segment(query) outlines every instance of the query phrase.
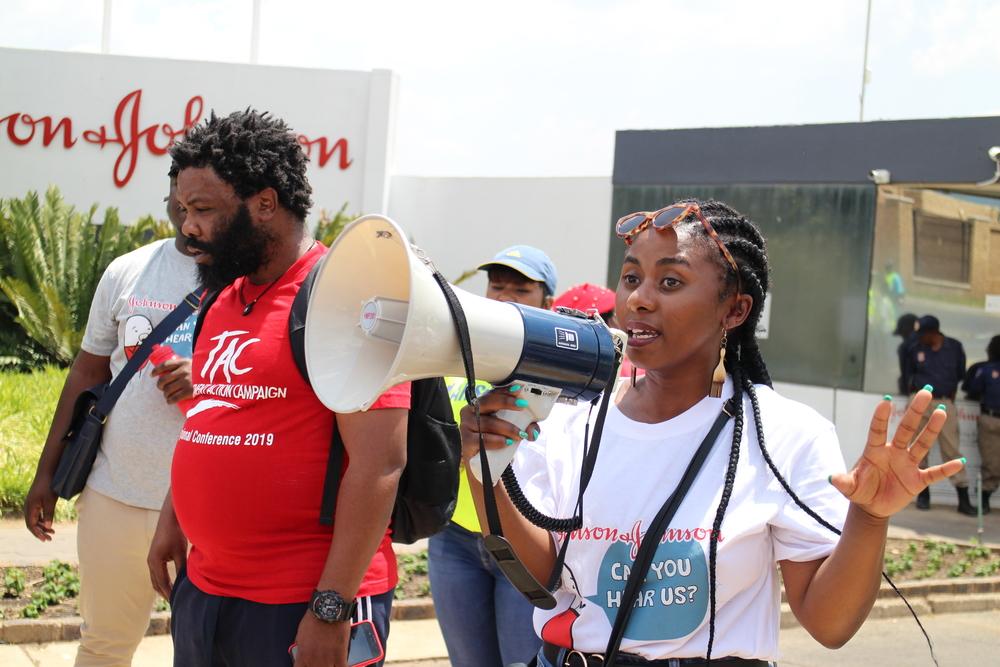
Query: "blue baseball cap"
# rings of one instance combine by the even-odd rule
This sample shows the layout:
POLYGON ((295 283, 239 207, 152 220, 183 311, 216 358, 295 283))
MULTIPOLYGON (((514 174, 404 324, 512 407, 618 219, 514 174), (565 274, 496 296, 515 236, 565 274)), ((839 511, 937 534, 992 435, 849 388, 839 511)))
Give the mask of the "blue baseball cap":
POLYGON ((516 245, 502 250, 492 259, 479 265, 478 270, 488 270, 492 266, 503 266, 514 270, 529 279, 543 284, 548 295, 555 295, 557 283, 557 274, 555 266, 544 252, 534 247, 525 245, 516 245))

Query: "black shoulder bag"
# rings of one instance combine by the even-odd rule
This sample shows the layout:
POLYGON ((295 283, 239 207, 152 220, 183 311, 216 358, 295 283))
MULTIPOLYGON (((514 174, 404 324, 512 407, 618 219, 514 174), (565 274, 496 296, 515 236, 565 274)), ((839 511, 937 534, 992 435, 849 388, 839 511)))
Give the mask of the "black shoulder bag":
POLYGON ((104 426, 112 409, 128 383, 151 354, 153 346, 160 343, 178 327, 200 304, 202 296, 199 291, 189 293, 153 330, 124 367, 110 384, 96 385, 85 390, 77 397, 68 431, 64 437, 65 445, 52 481, 52 490, 60 497, 68 500, 82 492, 100 447, 104 426))

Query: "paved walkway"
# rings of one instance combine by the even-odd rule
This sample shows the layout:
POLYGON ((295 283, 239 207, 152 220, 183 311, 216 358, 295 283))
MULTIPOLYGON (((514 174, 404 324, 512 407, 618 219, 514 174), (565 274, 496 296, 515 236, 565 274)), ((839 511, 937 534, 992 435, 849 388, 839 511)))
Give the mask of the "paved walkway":
MULTIPOLYGON (((911 618, 869 620, 846 646, 836 651, 825 649, 800 628, 782 629, 780 638, 782 654, 781 667, 871 667, 876 664, 885 667, 933 666, 924 638, 911 618)), ((994 659, 1000 649, 1000 611, 989 612, 925 615, 922 620, 934 643, 940 667, 964 667, 998 664, 994 659)), ((395 667, 449 667, 435 621, 399 621, 394 623, 388 649, 387 661, 395 667)), ((0 646, 0 665, 7 667, 65 667, 72 664, 76 649, 75 641, 43 645, 0 646)), ((145 637, 132 663, 138 667, 172 667, 172 651, 168 636, 145 637)))
MULTIPOLYGON (((52 542, 41 542, 29 533, 21 519, 1 519, 0 524, 0 565, 16 565, 20 566, 45 564, 54 559, 77 564, 76 537, 76 523, 64 523, 56 524, 52 542)), ((396 553, 405 553, 426 550, 427 540, 421 540, 412 545, 393 545, 396 553)))
MULTIPOLYGON (((387 648, 387 661, 394 664, 416 662, 425 665, 427 660, 440 659, 447 654, 436 620, 393 621, 387 648)), ((0 664, 4 667, 64 667, 73 664, 79 642, 56 642, 47 644, 12 645, 0 646, 0 664)), ((144 637, 133 660, 135 667, 172 667, 172 647, 169 635, 144 637)))

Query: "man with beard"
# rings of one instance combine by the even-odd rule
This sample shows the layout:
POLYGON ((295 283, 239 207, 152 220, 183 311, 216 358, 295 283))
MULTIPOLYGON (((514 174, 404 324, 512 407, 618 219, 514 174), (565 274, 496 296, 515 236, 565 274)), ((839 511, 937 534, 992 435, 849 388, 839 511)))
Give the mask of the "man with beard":
MULTIPOLYGON (((128 665, 146 630, 156 595, 150 588, 145 558, 168 485, 171 454, 184 418, 175 404, 191 396, 190 357, 195 318, 194 314, 163 342, 177 355, 153 369, 147 364, 130 379, 105 424, 101 445, 86 485, 76 504, 79 516, 77 535, 80 581, 81 639, 75 664, 79 667, 128 665)), ((81 347, 67 376, 24 508, 25 523, 30 532, 42 541, 52 540, 52 520, 57 498, 51 488, 75 401, 83 390, 108 381, 121 371, 145 338, 196 285, 196 271, 180 227, 184 219, 176 203, 176 180, 171 173, 166 215, 177 230, 175 238, 156 241, 113 260, 102 276, 94 294, 81 347)))
POLYGON ((335 415, 324 407, 294 364, 288 333, 290 307, 305 277, 326 249, 311 238, 303 222, 312 203, 303 148, 282 120, 249 109, 220 118, 213 115, 170 150, 178 176, 178 200, 187 213, 184 227, 203 285, 219 294, 203 314, 192 362, 196 400, 176 446, 171 482, 147 561, 155 589, 171 597, 175 665, 187 667, 222 664, 250 667, 289 664, 289 645, 297 644, 297 667, 346 664, 351 621, 372 621, 384 645, 397 573, 388 528, 405 453, 409 385, 388 391, 369 412, 335 415), (332 528, 319 523, 320 501, 331 439, 335 425, 343 440, 348 461, 342 472, 332 528), (172 586, 165 566, 172 560, 180 572, 172 586))

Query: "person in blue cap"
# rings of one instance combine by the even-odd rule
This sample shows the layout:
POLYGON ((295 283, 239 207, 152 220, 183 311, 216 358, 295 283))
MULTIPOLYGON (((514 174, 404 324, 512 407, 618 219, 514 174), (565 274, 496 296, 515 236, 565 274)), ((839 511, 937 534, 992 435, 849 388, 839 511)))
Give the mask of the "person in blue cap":
MULTIPOLYGON (((449 526, 429 540, 429 578, 436 611, 452 667, 478 667, 528 662, 539 650, 541 642, 533 627, 533 607, 513 586, 492 560, 483 543, 481 528, 465 471, 462 467, 457 505, 449 526)), ((531 246, 517 245, 505 249, 477 268, 487 272, 488 284, 485 296, 490 299, 548 309, 552 307, 557 281, 556 267, 545 253, 531 246)), ((447 377, 446 381, 456 418, 465 406, 466 377, 447 377)), ((492 388, 481 380, 475 387, 478 395, 492 388)))
POLYGON ((517 245, 502 250, 492 259, 479 265, 477 269, 486 271, 488 276, 488 285, 486 297, 494 300, 515 302, 547 309, 552 308, 557 282, 557 274, 554 264, 544 252, 531 246, 517 245))

